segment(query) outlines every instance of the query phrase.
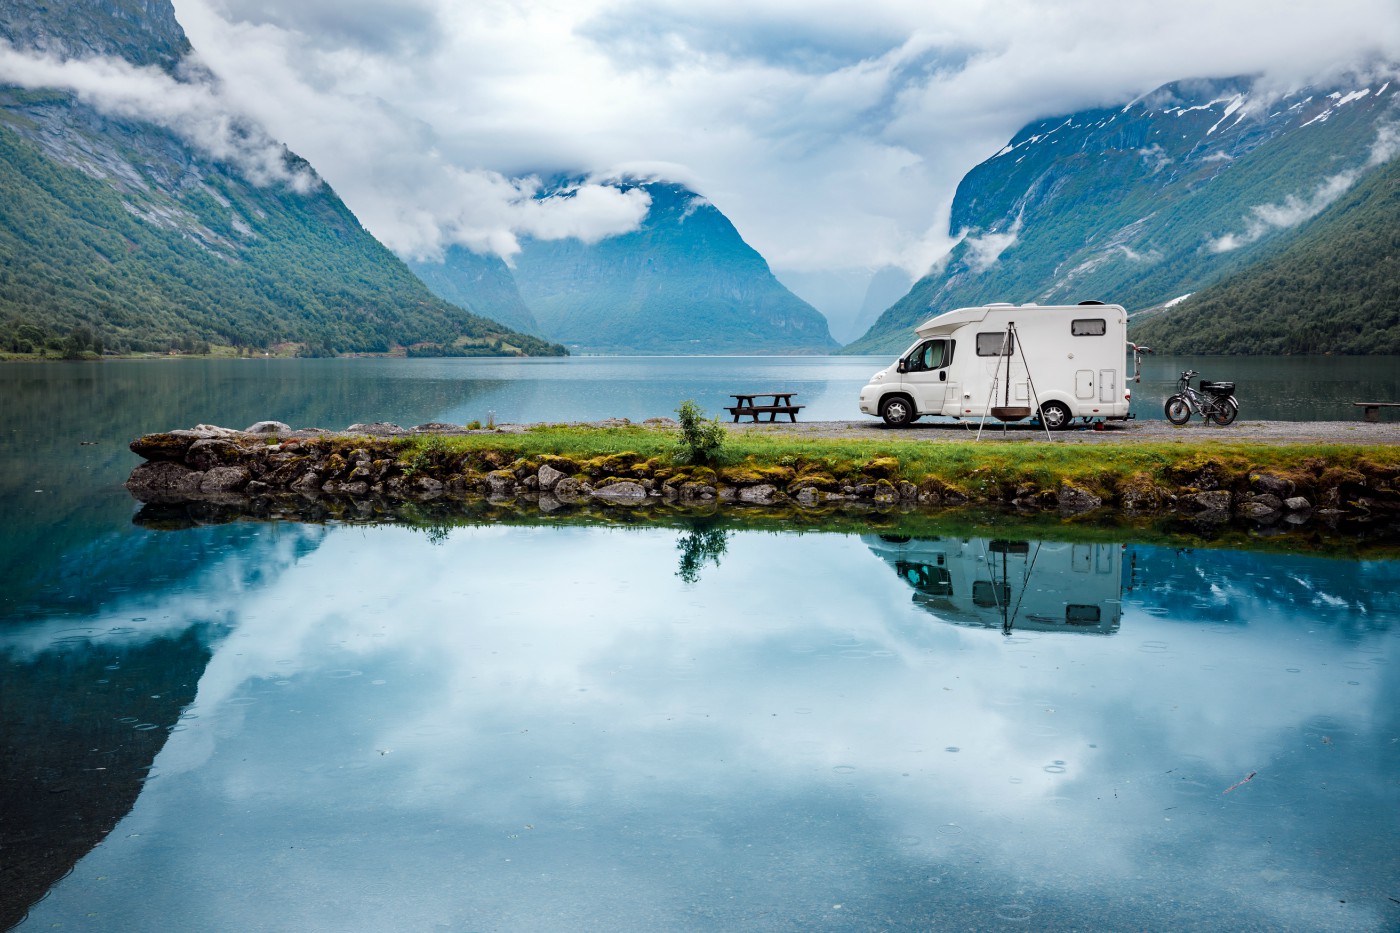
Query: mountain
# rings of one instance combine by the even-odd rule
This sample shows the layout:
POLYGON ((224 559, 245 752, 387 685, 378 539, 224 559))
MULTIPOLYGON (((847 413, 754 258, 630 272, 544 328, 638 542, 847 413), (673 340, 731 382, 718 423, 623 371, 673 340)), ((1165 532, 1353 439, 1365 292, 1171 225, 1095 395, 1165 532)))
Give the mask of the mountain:
MULTIPOLYGON (((41 52, 74 68, 92 67, 91 56, 104 56, 108 73, 130 66, 161 69, 155 74, 125 69, 134 86, 164 81, 163 123, 130 102, 101 110, 67 90, 0 84, 0 350, 53 352, 204 350, 211 344, 251 348, 298 344, 302 353, 385 352, 399 346, 427 355, 561 353, 565 351, 439 299, 369 233, 309 165, 250 125, 234 122, 220 138, 232 151, 210 154, 216 147, 169 115, 184 96, 195 97, 208 79, 183 61, 190 48, 168 0, 9 0, 0 6, 0 47, 12 70, 41 52)), ((184 119, 211 117, 191 106, 184 119)))
POLYGON ((522 297, 549 338, 590 352, 611 353, 709 354, 824 353, 836 348, 821 314, 778 282, 761 255, 746 243, 722 212, 694 192, 679 184, 624 180, 613 183, 624 190, 643 187, 651 198, 650 209, 637 230, 589 244, 575 239, 523 241, 514 274, 522 297))
POLYGON ((1280 250, 1232 276, 1158 312, 1145 312, 1133 319, 1132 340, 1167 352, 1214 354, 1400 354, 1400 159, 1391 159, 1301 229, 1280 250))
POLYGON ((476 312, 522 333, 543 337, 544 331, 522 299, 514 277, 509 268, 499 256, 478 254, 461 246, 455 245, 446 250, 441 261, 435 262, 409 260, 408 265, 413 272, 436 295, 444 300, 476 312))
POLYGON ((940 311, 991 301, 1069 303, 1092 298, 1124 304, 1131 312, 1164 304, 1239 271, 1269 254, 1393 153, 1399 83, 1381 79, 1272 95, 1259 80, 1237 78, 1181 81, 1164 86, 1120 108, 1095 109, 1032 123, 1017 134, 1004 149, 972 170, 958 186, 949 230, 962 238, 940 267, 924 277, 845 352, 888 352, 903 348, 914 325, 940 311))

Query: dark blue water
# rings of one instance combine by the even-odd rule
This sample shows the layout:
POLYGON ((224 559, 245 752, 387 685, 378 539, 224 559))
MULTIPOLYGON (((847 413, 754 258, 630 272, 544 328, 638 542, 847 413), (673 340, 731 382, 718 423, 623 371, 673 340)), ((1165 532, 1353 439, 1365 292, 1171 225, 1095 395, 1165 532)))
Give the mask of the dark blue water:
MULTIPOLYGON (((918 535, 753 532, 702 521, 676 528, 541 524, 416 528, 241 522, 168 532, 131 524, 136 507, 119 484, 135 462, 124 442, 149 429, 270 419, 335 428, 357 421, 565 420, 666 415, 684 397, 714 409, 730 391, 793 388, 820 418, 853 418, 853 395, 879 360, 557 360, 553 361, 246 361, 0 367, 0 508, 10 524, 0 549, 0 927, 112 930, 836 930, 913 929, 1392 930, 1400 923, 1400 563, 1149 546, 1110 532, 1075 542, 922 530, 918 535)), ((1310 386, 1307 366, 1286 380, 1282 361, 1273 385, 1310 386)), ((1233 363, 1232 376, 1246 389, 1268 380, 1233 363)))

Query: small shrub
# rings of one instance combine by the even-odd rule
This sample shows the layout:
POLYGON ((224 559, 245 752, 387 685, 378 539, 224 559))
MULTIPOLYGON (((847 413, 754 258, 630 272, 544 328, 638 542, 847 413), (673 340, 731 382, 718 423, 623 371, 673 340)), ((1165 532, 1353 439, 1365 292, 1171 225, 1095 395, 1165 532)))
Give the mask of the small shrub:
POLYGON ((717 462, 726 437, 726 431, 717 418, 706 420, 702 409, 691 400, 685 400, 676 411, 679 417, 679 430, 675 458, 678 462, 686 464, 703 464, 717 462))

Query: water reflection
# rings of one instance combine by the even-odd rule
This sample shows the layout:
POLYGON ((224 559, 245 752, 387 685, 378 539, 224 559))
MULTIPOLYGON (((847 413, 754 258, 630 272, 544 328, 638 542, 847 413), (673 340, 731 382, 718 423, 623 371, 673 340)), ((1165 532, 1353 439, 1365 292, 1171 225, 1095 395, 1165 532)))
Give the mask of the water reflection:
POLYGON ((1000 629, 1008 636, 1013 630, 1110 634, 1119 631, 1122 549, 1118 544, 1023 541, 979 538, 912 538, 900 535, 875 535, 862 538, 870 549, 893 567, 897 575, 915 590, 913 601, 943 622, 1000 629))
MULTIPOLYGON (((119 638, 127 650, 197 628, 220 606, 218 637, 199 636, 198 687, 129 814, 34 910, 22 930, 89 924, 109 929, 904 929, 1146 928, 1388 929, 1400 859, 1392 843, 1400 826, 1396 627, 1400 569, 1394 564, 1128 546, 1129 581, 1115 638, 1060 638, 1031 628, 1036 614, 1065 629, 1066 605, 1099 605, 1106 616, 1125 561, 1120 546, 948 537, 898 542, 846 534, 779 534, 703 525, 681 529, 482 525, 440 529, 434 540, 403 527, 329 526, 313 548, 230 594, 226 573, 200 574, 142 594, 119 638), (895 575, 896 561, 935 569, 941 552, 951 588, 935 625, 913 582, 937 589, 937 574, 895 575), (1005 638, 997 609, 973 598, 977 581, 987 582, 1014 624, 1005 638), (1196 603, 1231 605, 1231 622, 1201 616, 1196 603), (1276 601, 1267 580, 1303 581, 1276 601)), ((7 661, 105 656, 42 621, 0 645, 7 661)), ((115 722, 132 715, 129 694, 166 692, 154 669, 119 697, 94 694, 91 703, 115 722)), ((36 716, 65 665, 38 665, 20 687, 36 716)), ((176 540, 228 533, 226 526, 164 533, 176 540)))
POLYGON ((701 569, 707 563, 719 566, 721 557, 726 553, 730 532, 723 525, 718 514, 705 518, 693 519, 687 522, 690 527, 679 536, 676 546, 680 552, 679 565, 676 575, 684 582, 693 584, 699 581, 701 569))

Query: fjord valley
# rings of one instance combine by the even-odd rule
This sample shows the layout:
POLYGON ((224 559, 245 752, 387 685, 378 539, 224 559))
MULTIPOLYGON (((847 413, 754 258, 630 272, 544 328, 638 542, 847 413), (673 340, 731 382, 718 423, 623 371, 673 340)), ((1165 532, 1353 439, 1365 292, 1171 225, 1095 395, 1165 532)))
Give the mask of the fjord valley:
MULTIPOLYGON (((1393 0, 1358 0, 1299 19, 1317 1, 1091 5, 1034 0, 979 4, 636 3, 631 0, 351 3, 340 0, 0 0, 0 354, 0 575, 0 930, 609 930, 1167 930, 1379 933, 1395 928, 1400 865, 1400 421, 1365 422, 1353 402, 1400 400, 1398 357, 1378 355, 1393 309, 1393 86, 1300 60, 1318 46, 1354 62, 1400 60, 1393 0), (862 390, 935 312, 998 301, 1069 303, 1061 356, 1163 326, 1136 382, 1095 362, 1076 397, 1130 401, 1133 420, 1045 426, 928 416, 898 428, 858 414, 862 390), (1162 418, 1180 372, 1237 382, 1240 417, 1228 424, 1162 418), (840 354, 822 315, 827 267, 868 301, 870 335, 840 354), (711 416, 766 391, 792 422, 739 424, 711 416), (1135 320, 1097 329, 1087 299, 1126 304, 1135 320), (1377 50, 1328 29, 1342 20, 1395 41, 1377 50), (1274 78, 1218 78, 1263 65, 1274 78), (1206 18, 1228 42, 1197 41, 1206 18)), ((976 376, 1004 362, 971 332, 946 339, 976 376)))

